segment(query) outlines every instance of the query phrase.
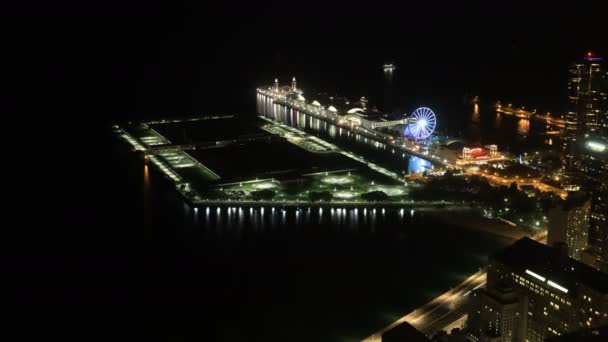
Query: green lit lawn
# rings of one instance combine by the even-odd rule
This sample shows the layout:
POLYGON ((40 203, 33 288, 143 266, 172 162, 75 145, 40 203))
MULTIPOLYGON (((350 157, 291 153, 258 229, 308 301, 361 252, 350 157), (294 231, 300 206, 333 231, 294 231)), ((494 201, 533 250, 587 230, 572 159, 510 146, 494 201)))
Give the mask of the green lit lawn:
POLYGON ((217 195, 223 194, 228 198, 247 200, 252 200, 251 192, 265 190, 273 190, 276 194, 274 201, 308 201, 310 192, 331 192, 333 202, 355 202, 362 201, 361 194, 373 191, 382 191, 389 195, 389 201, 400 201, 408 198, 408 189, 403 184, 381 175, 375 175, 370 172, 344 171, 342 172, 324 172, 302 175, 300 182, 284 182, 274 179, 262 179, 219 185, 215 190, 217 195))

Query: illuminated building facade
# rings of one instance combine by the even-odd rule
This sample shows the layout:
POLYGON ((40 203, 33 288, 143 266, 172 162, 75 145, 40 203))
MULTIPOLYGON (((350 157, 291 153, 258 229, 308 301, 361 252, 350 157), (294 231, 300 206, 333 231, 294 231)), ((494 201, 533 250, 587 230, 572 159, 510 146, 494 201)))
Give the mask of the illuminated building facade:
POLYGON ((576 332, 571 333, 564 335, 552 337, 547 339, 546 342, 589 342, 608 341, 608 326, 604 326, 597 329, 583 330, 576 332))
POLYGON ((482 148, 476 147, 478 148, 472 148, 464 147, 463 150, 462 154, 462 158, 466 160, 471 160, 471 159, 475 160, 486 159, 490 156, 490 153, 486 150, 482 148))
POLYGON ((471 148, 467 147, 463 147, 462 152, 457 161, 457 165, 478 164, 485 164, 491 161, 495 161, 500 160, 505 157, 499 153, 496 145, 487 145, 484 147, 475 147, 471 148))
POLYGON ((518 311, 520 306, 518 296, 514 289, 509 287, 496 287, 486 291, 482 290, 476 291, 472 294, 472 301, 474 309, 469 312, 469 317, 467 324, 468 335, 470 339, 477 342, 500 341, 509 342, 516 341, 518 328, 521 323, 518 311))
POLYGON ((578 168, 578 158, 576 158, 576 141, 591 135, 598 135, 608 123, 606 116, 606 72, 604 69, 602 58, 593 55, 589 52, 582 62, 572 65, 569 70, 568 94, 570 106, 566 115, 566 120, 564 140, 565 164, 565 173, 574 173, 578 168))
POLYGON ((484 148, 478 147, 473 148, 463 147, 462 158, 466 160, 479 160, 498 157, 499 156, 497 148, 497 145, 488 145, 484 148))
POLYGON ((548 230, 547 243, 551 246, 558 246, 564 243, 567 245, 568 256, 576 260, 581 261, 581 253, 587 249, 588 239, 590 212, 590 207, 591 201, 583 194, 570 194, 564 204, 550 210, 548 216, 548 230))
POLYGON ((582 261, 604 272, 608 272, 608 139, 599 137, 584 139, 579 145, 580 164, 581 170, 583 188, 589 192, 591 196, 588 243, 588 250, 583 253, 582 261))
POLYGON ((469 320, 467 324, 468 335, 471 340, 479 342, 542 342, 546 338, 585 329, 589 329, 608 324, 608 274, 600 272, 563 254, 562 250, 544 245, 528 238, 523 238, 492 257, 488 267, 486 288, 478 292, 469 311, 469 320))
POLYGON ((490 152, 490 156, 492 157, 497 156, 498 152, 497 147, 497 145, 493 144, 491 145, 487 145, 486 148, 488 148, 490 152))
MULTIPOLYGON (((299 113, 303 113, 341 125, 360 126, 369 130, 374 130, 384 128, 388 128, 402 124, 408 124, 408 119, 404 118, 389 120, 382 118, 375 118, 365 113, 368 106, 368 100, 364 97, 360 97, 360 101, 361 108, 353 108, 347 111, 342 112, 332 105, 325 107, 317 99, 309 103, 303 95, 303 91, 297 85, 296 78, 292 77, 291 86, 280 86, 278 79, 275 79, 273 86, 267 87, 257 88, 257 113, 276 120, 281 118, 295 116, 299 113)), ((435 121, 434 113, 425 107, 421 107, 416 111, 424 109, 432 112, 432 118, 427 111, 423 112, 425 121, 418 122, 417 128, 425 133, 431 134, 434 129, 435 121)))

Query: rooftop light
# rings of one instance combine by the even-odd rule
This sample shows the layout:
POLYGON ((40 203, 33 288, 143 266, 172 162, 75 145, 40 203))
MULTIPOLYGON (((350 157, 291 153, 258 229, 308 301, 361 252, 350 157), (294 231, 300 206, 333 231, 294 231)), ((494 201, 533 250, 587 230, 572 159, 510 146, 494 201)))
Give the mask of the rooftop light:
POLYGON ((588 149, 589 149, 596 152, 603 152, 605 151, 607 147, 605 144, 598 142, 592 141, 588 141, 586 144, 588 149))
POLYGON ((539 275, 531 271, 526 269, 525 273, 530 275, 539 280, 543 282, 545 282, 546 278, 539 275))
POLYGON ((565 288, 556 283, 550 280, 548 281, 548 285, 549 285, 565 293, 568 293, 568 289, 565 288))

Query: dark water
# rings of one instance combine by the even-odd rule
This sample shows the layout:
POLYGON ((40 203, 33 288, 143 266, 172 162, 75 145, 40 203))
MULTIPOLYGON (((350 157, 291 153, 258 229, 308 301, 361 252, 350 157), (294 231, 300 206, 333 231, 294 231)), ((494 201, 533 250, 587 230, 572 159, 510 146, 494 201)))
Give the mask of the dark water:
MULTIPOLYGON (((71 232, 63 240, 78 258, 66 258, 69 267, 60 271, 70 276, 59 305, 70 307, 86 336, 91 336, 91 325, 98 329, 101 322, 110 322, 105 332, 113 334, 126 330, 133 336, 149 335, 171 340, 267 341, 353 341, 361 339, 460 282, 485 262, 487 256, 509 242, 441 222, 424 212, 387 212, 363 217, 363 213, 324 213, 287 210, 265 208, 265 213, 244 208, 229 215, 226 210, 200 208, 197 212, 185 205, 166 181, 153 170, 145 171, 141 158, 129 152, 127 146, 114 140, 108 124, 92 133, 88 125, 72 127, 87 144, 68 143, 73 171, 64 182, 75 185, 70 193, 75 202, 62 208, 71 232)), ((464 127, 478 127, 483 141, 483 126, 492 124, 495 113, 480 111, 480 120, 476 122, 470 105, 457 104, 452 111, 436 111, 441 115, 455 115, 464 127)), ((241 117, 255 117, 255 94, 252 89, 249 98, 242 99, 247 108, 237 114, 241 117)), ((519 137, 516 124, 511 124, 508 136, 519 137)), ((444 119, 440 119, 438 129, 450 128, 444 119)), ((501 123, 496 131, 507 130, 501 123)), ((340 140, 340 132, 331 133, 340 140)), ((502 118, 503 124, 513 118, 502 118)))
MULTIPOLYGON (((484 264, 487 255, 506 245, 508 241, 439 221, 433 211, 329 208, 233 207, 209 207, 191 208, 180 200, 171 187, 154 169, 145 167, 139 158, 124 152, 126 146, 115 142, 115 162, 122 166, 122 177, 137 196, 122 199, 142 206, 133 216, 144 229, 136 233, 137 257, 146 266, 139 279, 146 284, 138 296, 144 302, 142 318, 148 329, 163 329, 160 333, 182 338, 212 338, 219 341, 253 340, 328 341, 358 341, 460 282, 484 264)), ((380 146, 347 134, 335 126, 325 127, 324 122, 301 115, 288 123, 317 134, 340 145, 383 162, 391 161, 394 168, 407 167, 411 161, 409 156, 395 157, 380 146)), ((280 150, 272 151, 265 158, 286 158, 280 150)))
MULTIPOLYGON (((127 146, 114 140, 108 127, 104 134, 86 136, 92 145, 74 148, 88 156, 89 163, 73 163, 81 171, 69 181, 87 184, 76 191, 74 198, 87 199, 86 203, 75 204, 78 210, 67 210, 66 217, 75 230, 69 241, 79 241, 72 245, 82 257, 73 265, 75 277, 64 295, 67 303, 84 312, 94 309, 96 320, 111 316, 112 331, 123 325, 137 337, 137 331, 174 340, 207 339, 217 341, 267 340, 272 341, 356 341, 365 337, 460 282, 484 264, 486 257, 509 242, 436 220, 430 212, 377 211, 376 216, 371 213, 325 210, 322 215, 304 208, 300 211, 264 208, 265 212, 237 207, 229 213, 226 208, 193 209, 184 204, 169 184, 152 169, 146 171, 140 157, 128 151, 127 146), (86 149, 95 147, 94 154, 86 149)), ((476 120, 464 104, 454 110, 467 125, 491 125, 492 121, 476 120)), ((340 144, 363 145, 349 143, 351 137, 328 131, 340 144)), ((251 110, 238 115, 255 117, 255 105, 253 101, 251 110)), ((480 116, 492 118, 495 113, 481 111, 480 116)), ((408 165, 398 161, 396 167, 408 165)), ((517 131, 508 134, 518 137, 517 131)), ((446 128, 440 120, 439 128, 446 128)))
MULTIPOLYGON (((124 33, 122 27, 134 25, 124 22, 102 23, 93 35, 82 35, 70 25, 65 26, 73 37, 63 48, 62 67, 55 70, 55 86, 63 88, 62 104, 68 115, 64 121, 65 168, 54 194, 62 194, 69 200, 59 201, 49 196, 43 199, 57 202, 69 232, 64 234, 54 227, 43 226, 49 234, 62 240, 35 266, 44 269, 45 281, 27 285, 44 284, 47 307, 44 317, 52 317, 58 308, 69 308, 71 328, 87 341, 91 336, 132 337, 152 336, 167 340, 257 341, 358 340, 456 284, 483 264, 485 257, 507 242, 437 221, 428 213, 379 213, 375 219, 325 213, 322 219, 314 212, 297 220, 295 212, 272 211, 228 215, 225 209, 210 208, 209 217, 202 208, 196 213, 185 205, 168 184, 152 170, 145 171, 142 160, 112 138, 109 124, 120 121, 199 114, 236 114, 241 121, 255 116, 255 87, 279 76, 284 84, 294 74, 307 95, 321 90, 354 97, 369 96, 370 102, 397 113, 410 113, 419 106, 430 106, 438 114, 438 131, 508 148, 535 137, 533 123, 527 135, 514 118, 497 118, 487 105, 493 97, 505 101, 535 99, 540 88, 544 99, 553 99, 565 87, 548 77, 547 86, 516 87, 507 78, 515 63, 491 75, 494 80, 487 86, 486 65, 472 68, 479 61, 473 60, 458 68, 467 55, 448 61, 438 53, 446 49, 468 49, 470 45, 426 43, 424 58, 412 53, 412 49, 391 50, 399 68, 389 83, 379 68, 390 53, 354 54, 345 60, 343 51, 329 49, 327 55, 288 48, 273 50, 279 39, 266 39, 266 49, 249 50, 227 40, 203 42, 193 23, 168 27, 154 29, 145 40, 141 36, 157 19, 124 33), (465 94, 478 94, 482 96, 478 121, 471 106, 462 101, 465 94), (217 42, 229 52, 210 58, 207 47, 217 42), (58 282, 58 275, 66 276, 67 281, 58 282)), ((565 75, 567 63, 542 64, 544 74, 554 74, 553 66, 565 75)), ((512 78, 540 68, 532 64, 512 78)), ((499 65, 518 51, 491 63, 499 65)), ((502 43, 494 52, 502 52, 502 43)))
POLYGON ((254 340, 327 341, 357 341, 458 283, 482 266, 486 255, 506 245, 507 241, 440 222, 433 218, 432 212, 387 210, 326 208, 302 209, 230 207, 190 208, 170 192, 169 185, 153 171, 146 171, 141 164, 133 163, 128 176, 140 182, 143 207, 141 219, 148 226, 159 228, 140 232, 138 254, 159 263, 144 272, 145 291, 142 295, 146 304, 142 319, 154 329, 161 327, 167 329, 172 336, 210 338, 220 341, 254 340))

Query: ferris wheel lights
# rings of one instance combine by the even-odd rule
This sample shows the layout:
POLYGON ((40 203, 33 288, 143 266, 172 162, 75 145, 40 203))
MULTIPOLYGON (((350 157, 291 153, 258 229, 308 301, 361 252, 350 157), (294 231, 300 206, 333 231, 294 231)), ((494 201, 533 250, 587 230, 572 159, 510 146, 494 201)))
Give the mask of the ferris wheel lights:
POLYGON ((436 126, 436 118, 434 112, 430 108, 424 107, 420 107, 413 112, 410 119, 408 121, 409 123, 404 134, 416 140, 422 140, 427 138, 431 136, 436 126))

